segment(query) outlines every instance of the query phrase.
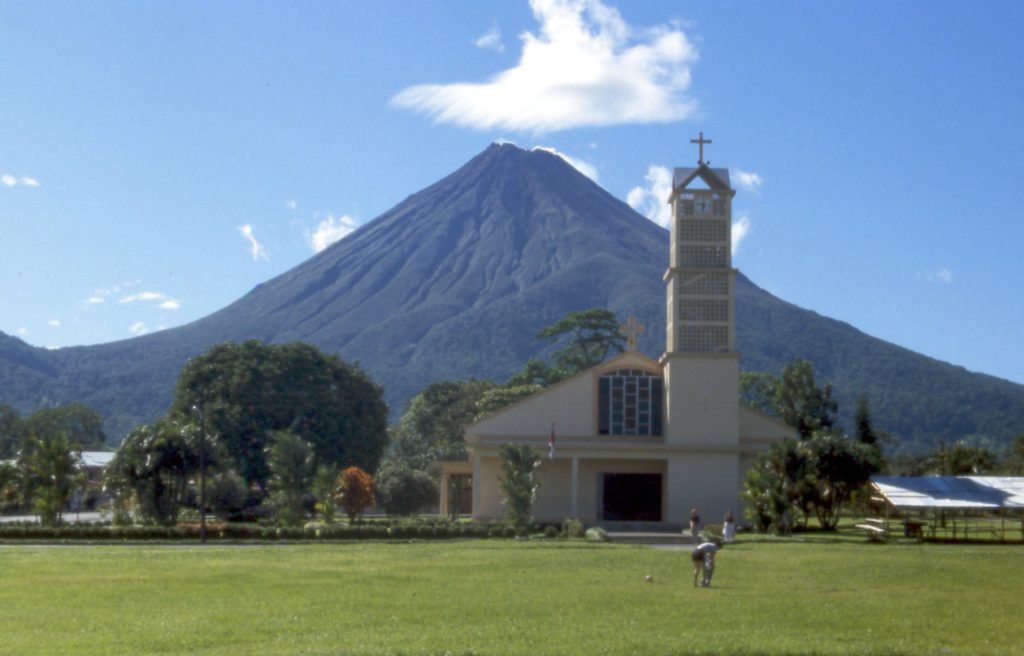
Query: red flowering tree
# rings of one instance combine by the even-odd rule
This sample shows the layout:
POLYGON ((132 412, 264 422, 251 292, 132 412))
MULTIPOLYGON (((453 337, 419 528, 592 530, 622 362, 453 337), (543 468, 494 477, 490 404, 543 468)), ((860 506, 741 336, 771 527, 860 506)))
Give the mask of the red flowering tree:
POLYGON ((348 516, 350 524, 369 507, 373 504, 375 491, 375 483, 373 477, 358 467, 353 466, 347 468, 341 472, 336 481, 335 498, 336 503, 343 507, 348 516))

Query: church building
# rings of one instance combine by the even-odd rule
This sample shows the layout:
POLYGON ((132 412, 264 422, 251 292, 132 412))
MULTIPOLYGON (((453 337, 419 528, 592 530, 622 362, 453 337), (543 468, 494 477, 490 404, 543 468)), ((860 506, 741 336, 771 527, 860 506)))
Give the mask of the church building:
POLYGON ((735 347, 735 270, 731 264, 732 190, 727 169, 710 167, 702 158, 706 140, 700 134, 698 166, 675 169, 671 194, 672 220, 669 266, 663 277, 666 284, 666 350, 657 361, 635 351, 635 336, 642 328, 632 317, 626 326, 627 351, 492 414, 466 428, 467 462, 443 462, 441 512, 449 510, 449 478, 472 478, 471 515, 479 520, 503 517, 499 448, 509 442, 532 444, 542 455, 534 517, 539 521, 581 520, 586 524, 658 523, 668 527, 685 526, 694 507, 706 522, 717 522, 729 508, 739 514, 741 481, 756 455, 795 430, 738 401, 739 357, 735 347))

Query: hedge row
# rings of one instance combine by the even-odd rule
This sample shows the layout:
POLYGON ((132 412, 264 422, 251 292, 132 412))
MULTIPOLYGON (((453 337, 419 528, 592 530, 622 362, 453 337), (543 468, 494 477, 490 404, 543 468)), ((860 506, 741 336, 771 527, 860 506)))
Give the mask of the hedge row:
MULTIPOLYGON (((473 538, 515 538, 515 528, 505 525, 464 524, 408 525, 385 526, 372 524, 349 526, 307 526, 303 528, 282 528, 240 524, 224 524, 207 527, 207 539, 232 541, 243 540, 269 541, 292 540, 410 540, 456 539, 473 538)), ((152 540, 165 541, 198 540, 200 536, 199 526, 193 525, 170 527, 146 526, 131 526, 69 525, 57 527, 44 527, 37 525, 0 525, 0 540, 15 541, 21 540, 92 541, 143 541, 152 540)))

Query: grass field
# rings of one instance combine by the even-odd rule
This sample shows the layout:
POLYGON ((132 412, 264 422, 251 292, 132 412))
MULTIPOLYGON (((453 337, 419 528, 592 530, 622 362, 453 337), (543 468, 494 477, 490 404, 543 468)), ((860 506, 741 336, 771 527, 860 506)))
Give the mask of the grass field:
POLYGON ((1017 546, 874 545, 845 542, 784 541, 740 542, 721 552, 713 589, 692 588, 687 551, 660 551, 649 547, 535 540, 530 542, 472 541, 446 543, 225 546, 0 546, 0 654, 386 654, 390 653, 565 654, 808 654, 1024 654, 1024 548, 1017 546))

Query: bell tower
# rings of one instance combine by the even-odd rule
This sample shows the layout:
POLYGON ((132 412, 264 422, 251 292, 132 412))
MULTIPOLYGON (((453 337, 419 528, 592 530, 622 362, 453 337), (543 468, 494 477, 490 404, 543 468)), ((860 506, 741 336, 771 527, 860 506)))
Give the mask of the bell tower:
POLYGON ((672 209, 670 264, 663 278, 667 284, 666 351, 661 359, 665 373, 665 443, 695 446, 734 446, 738 444, 738 354, 735 349, 735 323, 734 292, 736 271, 731 264, 732 200, 735 192, 730 186, 728 169, 710 167, 703 157, 703 147, 712 142, 701 134, 690 141, 699 147, 697 167, 675 168, 670 202, 672 209))

